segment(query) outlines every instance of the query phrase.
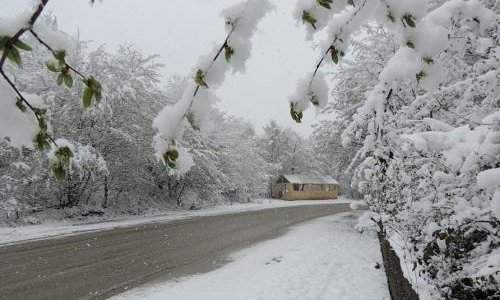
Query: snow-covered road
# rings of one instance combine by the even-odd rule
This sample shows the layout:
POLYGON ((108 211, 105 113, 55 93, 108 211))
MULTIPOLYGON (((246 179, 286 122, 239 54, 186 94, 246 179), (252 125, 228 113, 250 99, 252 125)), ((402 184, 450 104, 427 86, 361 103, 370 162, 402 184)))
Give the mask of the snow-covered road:
POLYGON ((383 264, 376 235, 368 232, 361 234, 354 230, 357 217, 356 213, 345 213, 337 215, 325 217, 296 226, 287 234, 276 239, 264 242, 232 255, 233 261, 221 268, 204 274, 183 278, 169 282, 152 284, 134 289, 112 298, 114 300, 133 300, 137 299, 162 300, 193 300, 197 299, 210 300, 230 299, 261 300, 328 300, 381 300, 390 299, 383 268, 376 269, 375 264, 383 264))
POLYGON ((315 200, 289 201, 270 199, 256 199, 249 203, 236 203, 232 205, 218 206, 201 210, 189 211, 182 210, 167 212, 161 214, 148 216, 111 217, 106 220, 100 219, 93 222, 90 218, 89 221, 74 221, 68 220, 48 222, 44 224, 14 227, 0 227, 0 247, 21 242, 53 238, 58 238, 83 233, 91 232, 155 223, 161 223, 178 220, 187 219, 195 217, 221 215, 249 211, 255 211, 272 208, 288 207, 293 206, 350 203, 354 200, 343 198, 332 200, 315 200))

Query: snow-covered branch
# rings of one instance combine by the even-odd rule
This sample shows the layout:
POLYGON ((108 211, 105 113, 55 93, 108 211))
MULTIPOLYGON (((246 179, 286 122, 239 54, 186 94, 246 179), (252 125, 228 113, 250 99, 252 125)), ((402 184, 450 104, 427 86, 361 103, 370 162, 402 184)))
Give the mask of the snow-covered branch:
POLYGON ((193 81, 185 86, 182 97, 173 104, 165 106, 155 119, 153 125, 157 132, 153 144, 157 158, 165 164, 172 172, 181 175, 187 172, 194 165, 187 149, 183 148, 180 142, 186 126, 190 126, 197 130, 204 130, 213 100, 213 96, 209 89, 217 88, 224 80, 226 72, 231 69, 235 72, 244 72, 246 63, 250 55, 251 45, 250 40, 259 22, 272 7, 268 0, 247 0, 225 9, 222 13, 225 23, 227 35, 222 43, 214 46, 210 53, 201 57, 193 69, 193 81), (224 51, 224 59, 221 58, 224 51))

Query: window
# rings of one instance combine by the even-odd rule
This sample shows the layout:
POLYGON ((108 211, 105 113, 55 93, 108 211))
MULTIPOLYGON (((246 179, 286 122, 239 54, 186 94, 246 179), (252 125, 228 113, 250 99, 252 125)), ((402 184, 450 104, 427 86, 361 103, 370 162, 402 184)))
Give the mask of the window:
POLYGON ((297 184, 293 184, 293 190, 295 191, 299 191, 299 186, 301 185, 297 184))

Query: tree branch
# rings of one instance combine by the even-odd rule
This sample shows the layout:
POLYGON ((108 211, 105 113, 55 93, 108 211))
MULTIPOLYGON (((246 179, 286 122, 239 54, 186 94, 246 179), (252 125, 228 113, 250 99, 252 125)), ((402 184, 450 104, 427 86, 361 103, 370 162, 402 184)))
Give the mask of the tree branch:
MULTIPOLYGON (((4 46, 4 50, 0 59, 0 73, 5 80, 11 87, 18 96, 18 99, 24 103, 32 112, 39 123, 41 121, 40 116, 36 113, 36 109, 22 94, 11 79, 7 75, 4 70, 4 67, 8 53, 8 49, 12 48, 19 39, 26 31, 31 30, 34 24, 41 14, 49 0, 39 0, 39 3, 36 9, 30 18, 28 22, 28 26, 24 27, 19 30, 6 42, 4 46)), ((49 134, 48 138, 57 148, 57 144, 49 134)))
MULTIPOLYGON (((44 41, 40 38, 38 34, 31 28, 30 27, 29 31, 37 40, 38 42, 44 46, 45 46, 54 56, 56 51, 44 41)), ((87 77, 73 67, 67 63, 65 61, 65 66, 66 66, 71 70, 81 77, 83 79, 87 78, 87 77)))

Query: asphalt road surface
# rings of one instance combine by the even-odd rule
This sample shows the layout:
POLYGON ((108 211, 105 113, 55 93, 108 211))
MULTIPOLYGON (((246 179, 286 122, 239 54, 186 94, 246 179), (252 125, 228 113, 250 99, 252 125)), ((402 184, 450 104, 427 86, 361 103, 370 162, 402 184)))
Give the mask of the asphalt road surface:
POLYGON ((55 239, 43 240, 8 246, 0 247, 0 299, 18 300, 39 299, 55 300, 88 299, 104 299, 146 282, 158 280, 166 280, 192 274, 207 272, 224 264, 230 253, 248 246, 283 234, 289 226, 315 218, 350 210, 349 205, 340 203, 277 208, 223 215, 199 217, 162 223, 154 223, 82 234, 55 239))

